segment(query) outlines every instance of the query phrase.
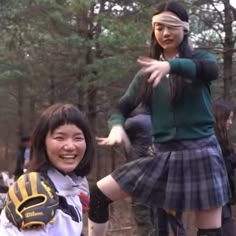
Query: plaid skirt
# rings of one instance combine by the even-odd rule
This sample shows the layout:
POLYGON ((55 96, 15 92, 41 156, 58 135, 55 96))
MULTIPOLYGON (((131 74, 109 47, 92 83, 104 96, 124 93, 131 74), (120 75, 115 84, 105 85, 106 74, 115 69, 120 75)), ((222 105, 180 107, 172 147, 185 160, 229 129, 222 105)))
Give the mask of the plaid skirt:
POLYGON ((215 208, 223 206, 229 201, 230 195, 230 190, 225 166, 220 147, 214 134, 213 136, 195 140, 173 141, 162 144, 157 144, 158 154, 152 157, 139 159, 126 164, 118 168, 111 174, 120 186, 122 190, 142 201, 148 204, 161 207, 165 209, 184 210, 191 210, 215 208))

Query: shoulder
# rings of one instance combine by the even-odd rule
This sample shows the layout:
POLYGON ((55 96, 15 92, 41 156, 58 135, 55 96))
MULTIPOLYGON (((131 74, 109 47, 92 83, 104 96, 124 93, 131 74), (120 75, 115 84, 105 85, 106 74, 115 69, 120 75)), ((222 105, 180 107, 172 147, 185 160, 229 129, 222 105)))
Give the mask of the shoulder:
POLYGON ((141 69, 137 71, 133 78, 133 81, 142 81, 145 77, 145 76, 141 69))
POLYGON ((194 59, 207 59, 211 60, 216 61, 216 57, 211 53, 203 49, 199 49, 197 48, 193 50, 192 57, 194 59))
POLYGON ((78 177, 77 182, 78 180, 79 188, 80 192, 82 192, 87 195, 89 195, 89 185, 88 181, 86 177, 78 177))

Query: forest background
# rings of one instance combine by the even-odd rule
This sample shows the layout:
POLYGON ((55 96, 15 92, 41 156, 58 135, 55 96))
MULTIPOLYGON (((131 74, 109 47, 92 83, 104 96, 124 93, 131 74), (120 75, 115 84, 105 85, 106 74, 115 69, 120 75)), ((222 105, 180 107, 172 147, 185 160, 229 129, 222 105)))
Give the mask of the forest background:
MULTIPOLYGON (((0 170, 13 171, 20 137, 30 132, 39 112, 49 105, 58 102, 69 102, 78 105, 87 115, 90 121, 91 127, 95 134, 101 136, 108 134, 107 123, 108 111, 114 103, 124 92, 138 69, 136 60, 139 55, 148 55, 148 47, 151 34, 151 15, 158 0, 25 0, 0 0, 0 131, 0 170)), ((217 56, 220 69, 220 78, 212 84, 212 99, 225 98, 236 102, 236 9, 234 1, 224 0, 180 0, 185 5, 189 13, 191 30, 190 38, 194 47, 199 47, 209 50, 217 56)), ((119 165, 125 162, 121 148, 99 148, 93 171, 90 177, 91 182, 101 178, 119 165)), ((135 235, 132 225, 132 220, 126 208, 126 203, 122 204, 125 214, 122 215, 122 208, 114 206, 113 211, 121 215, 115 225, 118 230, 113 231, 112 235, 135 235)), ((236 140, 236 129, 232 128, 232 138, 236 140)), ((191 217, 186 217, 185 222, 187 226, 191 217)))

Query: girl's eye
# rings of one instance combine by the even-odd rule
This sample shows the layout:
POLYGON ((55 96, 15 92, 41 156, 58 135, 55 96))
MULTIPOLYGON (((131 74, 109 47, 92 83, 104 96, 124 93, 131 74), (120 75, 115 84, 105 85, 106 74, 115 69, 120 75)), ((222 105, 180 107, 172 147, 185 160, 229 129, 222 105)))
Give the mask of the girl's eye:
POLYGON ((84 138, 80 136, 73 138, 77 141, 85 140, 84 139, 84 138))
POLYGON ((63 139, 63 137, 61 136, 55 136, 54 139, 60 141, 64 140, 63 139))

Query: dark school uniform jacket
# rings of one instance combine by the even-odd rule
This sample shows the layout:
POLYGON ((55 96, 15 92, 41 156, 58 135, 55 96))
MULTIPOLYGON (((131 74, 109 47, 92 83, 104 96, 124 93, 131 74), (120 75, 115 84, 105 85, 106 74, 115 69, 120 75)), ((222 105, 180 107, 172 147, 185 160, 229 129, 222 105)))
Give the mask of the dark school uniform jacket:
MULTIPOLYGON (((170 101, 168 92, 169 84, 168 77, 162 78, 159 84, 153 89, 150 104, 153 138, 154 136, 154 142, 161 143, 172 140, 194 139, 206 137, 211 135, 215 132, 213 127, 214 121, 211 111, 211 102, 210 87, 211 81, 216 80, 218 76, 218 67, 215 57, 211 54, 202 50, 194 50, 191 59, 185 58, 175 58, 168 61, 170 64, 170 73, 181 77, 188 85, 188 89, 184 90, 181 100, 181 102, 173 106, 170 101)), ((116 124, 123 124, 130 112, 139 104, 141 99, 137 99, 140 95, 143 88, 145 77, 140 70, 134 78, 126 92, 120 100, 109 118, 109 125, 110 127, 116 124)))

